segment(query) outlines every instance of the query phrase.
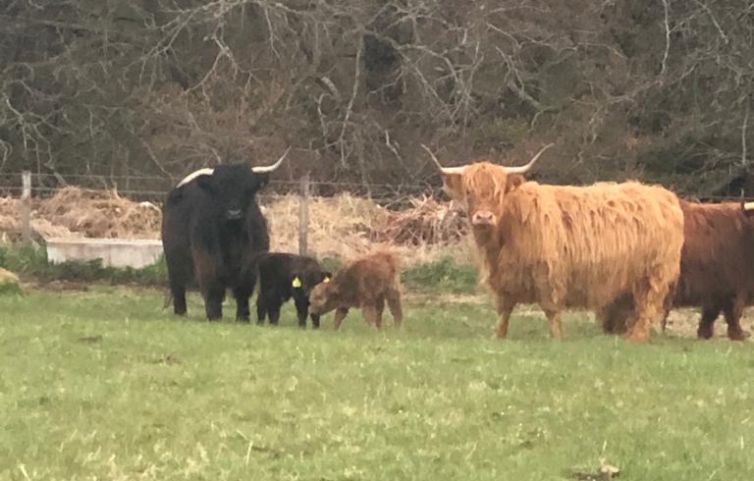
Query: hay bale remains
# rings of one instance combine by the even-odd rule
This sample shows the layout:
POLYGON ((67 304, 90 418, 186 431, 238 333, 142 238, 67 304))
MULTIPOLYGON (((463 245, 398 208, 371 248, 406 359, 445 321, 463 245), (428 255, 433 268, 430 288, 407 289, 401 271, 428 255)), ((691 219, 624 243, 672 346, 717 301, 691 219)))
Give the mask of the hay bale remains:
POLYGON ((410 199, 412 207, 408 209, 389 213, 384 228, 376 233, 376 240, 397 245, 413 245, 411 246, 457 243, 465 237, 468 231, 463 212, 452 203, 442 203, 429 196, 425 195, 419 198, 410 199))
POLYGON ((100 238, 155 239, 160 237, 161 210, 152 203, 144 202, 139 203, 120 197, 116 191, 99 191, 85 190, 75 187, 64 187, 51 198, 41 202, 36 214, 84 237, 100 238))
MULTIPOLYGON (((309 226, 308 235, 309 251, 320 257, 350 258, 370 251, 373 247, 373 233, 384 225, 387 214, 387 210, 367 199, 354 196, 348 193, 344 193, 331 197, 314 197, 309 199, 309 226)), ((298 252, 299 199, 297 195, 282 195, 265 204, 264 211, 269 224, 271 241, 271 250, 285 252, 298 252)))

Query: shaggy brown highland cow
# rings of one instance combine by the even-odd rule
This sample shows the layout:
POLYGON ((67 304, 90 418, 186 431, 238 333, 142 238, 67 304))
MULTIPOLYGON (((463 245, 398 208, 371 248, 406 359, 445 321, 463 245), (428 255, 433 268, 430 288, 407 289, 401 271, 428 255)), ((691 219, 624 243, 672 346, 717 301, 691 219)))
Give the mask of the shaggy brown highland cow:
POLYGON ((536 303, 543 309, 549 322, 551 335, 558 338, 562 335, 560 313, 565 308, 587 308, 602 313, 602 309, 627 294, 636 305, 637 319, 626 335, 628 340, 640 342, 648 339, 651 323, 662 319, 665 299, 680 270, 680 259, 683 242, 683 216, 677 196, 664 188, 632 182, 620 183, 599 183, 585 187, 543 185, 527 181, 520 175, 528 171, 544 150, 540 151, 526 166, 506 167, 483 161, 460 167, 443 168, 431 152, 427 149, 441 171, 445 192, 465 205, 475 241, 482 256, 484 277, 495 297, 499 318, 496 334, 498 338, 506 338, 510 314, 518 303, 536 303))
POLYGON ((381 251, 360 258, 351 262, 336 272, 331 281, 318 284, 311 290, 309 298, 309 309, 312 314, 321 315, 335 309, 334 326, 338 329, 350 308, 361 308, 365 321, 379 329, 382 323, 382 315, 386 301, 396 326, 401 324, 402 316, 398 258, 390 252, 381 251))

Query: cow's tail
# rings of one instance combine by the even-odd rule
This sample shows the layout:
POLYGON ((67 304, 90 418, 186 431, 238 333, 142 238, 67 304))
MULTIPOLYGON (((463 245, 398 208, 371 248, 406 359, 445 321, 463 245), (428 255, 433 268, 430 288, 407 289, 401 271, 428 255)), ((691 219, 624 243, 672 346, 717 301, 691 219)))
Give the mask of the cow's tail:
POLYGON ((162 309, 164 310, 168 308, 171 304, 173 299, 172 290, 169 288, 165 290, 164 297, 164 303, 162 309))

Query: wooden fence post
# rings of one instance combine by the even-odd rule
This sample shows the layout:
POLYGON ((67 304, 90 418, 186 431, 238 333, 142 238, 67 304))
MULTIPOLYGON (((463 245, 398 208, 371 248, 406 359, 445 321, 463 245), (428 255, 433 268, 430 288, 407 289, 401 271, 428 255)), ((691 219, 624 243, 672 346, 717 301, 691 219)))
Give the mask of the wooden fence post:
POLYGON ((31 243, 31 223, 30 225, 31 218, 31 171, 22 171, 22 178, 21 213, 21 222, 22 238, 24 243, 29 244, 31 243))
POLYGON ((307 173, 301 177, 300 186, 299 209, 299 255, 307 255, 308 249, 308 213, 309 191, 309 174, 307 173))

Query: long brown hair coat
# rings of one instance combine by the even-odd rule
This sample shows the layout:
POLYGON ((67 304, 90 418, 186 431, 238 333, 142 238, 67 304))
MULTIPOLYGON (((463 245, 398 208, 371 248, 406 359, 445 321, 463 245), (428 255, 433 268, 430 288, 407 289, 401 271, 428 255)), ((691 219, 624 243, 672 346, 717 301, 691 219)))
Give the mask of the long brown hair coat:
POLYGON ((677 196, 666 189, 634 182, 618 183, 599 183, 585 187, 541 185, 535 182, 527 182, 517 175, 508 175, 504 169, 487 161, 465 166, 462 173, 443 173, 444 188, 452 197, 465 203, 472 223, 479 217, 481 225, 473 225, 475 241, 482 255, 484 277, 496 297, 500 319, 497 331, 498 337, 506 337, 509 314, 517 303, 538 303, 546 313, 553 336, 560 337, 560 311, 565 308, 588 308, 600 311, 622 296, 630 294, 637 307, 638 320, 627 335, 630 340, 642 341, 648 338, 650 323, 662 317, 664 300, 679 273, 684 221, 677 196))

